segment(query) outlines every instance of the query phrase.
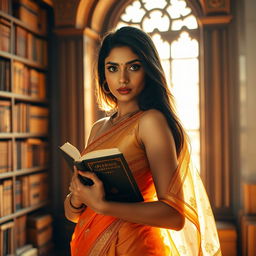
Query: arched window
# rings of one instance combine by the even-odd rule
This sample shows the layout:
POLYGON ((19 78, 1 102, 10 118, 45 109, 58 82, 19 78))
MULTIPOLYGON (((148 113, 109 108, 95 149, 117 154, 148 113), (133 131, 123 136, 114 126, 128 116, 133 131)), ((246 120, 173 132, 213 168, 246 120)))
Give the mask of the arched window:
POLYGON ((178 114, 190 138, 192 149, 192 156, 196 166, 200 171, 200 132, 199 109, 199 41, 198 43, 199 33, 197 21, 191 9, 188 5, 185 0, 135 0, 124 9, 116 26, 118 28, 129 25, 137 27, 142 29, 146 32, 150 34, 154 42, 159 53, 166 76, 169 87, 176 100, 176 106, 178 114))

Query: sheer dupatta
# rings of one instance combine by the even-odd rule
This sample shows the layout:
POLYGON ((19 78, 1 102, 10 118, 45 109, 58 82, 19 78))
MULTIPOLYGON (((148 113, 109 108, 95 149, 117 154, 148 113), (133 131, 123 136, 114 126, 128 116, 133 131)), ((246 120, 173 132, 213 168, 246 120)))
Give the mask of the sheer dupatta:
POLYGON ((169 188, 165 196, 160 200, 171 206, 185 216, 185 225, 181 231, 167 230, 162 230, 166 242, 170 247, 174 255, 190 255, 217 256, 222 255, 221 253, 219 241, 215 222, 211 207, 209 202, 208 197, 198 171, 194 168, 190 159, 190 154, 186 145, 185 145, 179 157, 178 161, 179 165, 170 183, 169 188))

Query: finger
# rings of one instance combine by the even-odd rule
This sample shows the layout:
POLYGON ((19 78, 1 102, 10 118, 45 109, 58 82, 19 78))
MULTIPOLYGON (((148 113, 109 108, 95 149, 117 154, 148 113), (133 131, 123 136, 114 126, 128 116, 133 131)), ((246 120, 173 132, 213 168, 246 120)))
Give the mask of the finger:
POLYGON ((74 172, 72 178, 72 183, 73 181, 76 185, 76 187, 79 183, 78 175, 78 171, 76 167, 74 165, 74 172))
POLYGON ((84 177, 91 179, 94 183, 94 184, 98 183, 96 184, 102 184, 102 181, 98 178, 96 174, 92 172, 84 172, 78 171, 78 175, 79 174, 84 177))
POLYGON ((78 187, 79 183, 79 181, 77 175, 74 175, 71 180, 70 185, 73 190, 74 190, 78 187))
POLYGON ((77 176, 73 178, 75 179, 72 180, 72 187, 75 191, 76 190, 79 188, 80 184, 78 177, 77 176))
POLYGON ((74 170, 71 180, 71 182, 74 182, 77 177, 77 171, 75 172, 74 170))
POLYGON ((78 171, 77 167, 74 165, 73 171, 74 169, 74 174, 77 175, 78 171))
POLYGON ((75 181, 71 183, 69 187, 69 190, 73 193, 71 194, 78 195, 80 194, 80 190, 81 190, 80 184, 76 184, 78 183, 80 183, 75 181))
POLYGON ((73 188, 71 189, 75 189, 77 185, 76 178, 75 176, 70 183, 70 186, 73 188))

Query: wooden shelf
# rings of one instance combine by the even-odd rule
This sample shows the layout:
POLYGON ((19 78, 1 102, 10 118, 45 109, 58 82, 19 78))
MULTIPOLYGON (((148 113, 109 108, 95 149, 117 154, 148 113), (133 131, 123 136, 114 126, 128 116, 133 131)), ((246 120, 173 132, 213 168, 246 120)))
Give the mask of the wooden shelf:
POLYGON ((11 99, 13 96, 12 97, 13 93, 4 91, 0 91, 0 97, 7 98, 11 99))
POLYGON ((42 71, 46 71, 47 67, 43 66, 40 64, 38 64, 38 63, 22 57, 20 57, 16 55, 12 54, 8 52, 5 52, 0 50, 0 56, 4 57, 5 58, 9 58, 7 59, 18 61, 25 64, 30 67, 38 69, 42 71))
POLYGON ((45 99, 41 99, 25 95, 13 93, 11 92, 0 91, 0 97, 12 99, 13 97, 16 100, 20 100, 28 102, 44 104, 45 105, 49 104, 47 103, 49 102, 45 99))
POLYGON ((23 215, 31 212, 41 208, 48 205, 49 203, 49 201, 45 201, 47 202, 43 202, 37 205, 33 206, 23 209, 16 211, 16 212, 6 216, 0 218, 0 224, 8 221, 23 215))
POLYGON ((45 38, 48 36, 44 34, 39 31, 37 31, 32 28, 17 18, 6 13, 2 11, 0 11, 0 17, 2 17, 25 29, 30 32, 36 34, 38 36, 45 38))
POLYGON ((14 176, 19 176, 23 175, 30 174, 46 170, 49 167, 47 166, 43 166, 41 167, 37 167, 29 168, 13 171, 2 173, 0 173, 0 181, 1 179, 10 178, 14 176))
POLYGON ((46 138, 49 136, 46 134, 42 134, 26 133, 0 133, 0 139, 4 139, 19 138, 46 138))

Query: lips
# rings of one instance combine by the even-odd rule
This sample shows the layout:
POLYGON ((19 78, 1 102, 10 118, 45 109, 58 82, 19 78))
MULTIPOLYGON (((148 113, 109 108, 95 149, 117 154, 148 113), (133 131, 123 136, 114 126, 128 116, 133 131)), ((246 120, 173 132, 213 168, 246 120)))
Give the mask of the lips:
POLYGON ((131 89, 127 87, 122 87, 116 90, 121 94, 127 94, 131 92, 131 89))

